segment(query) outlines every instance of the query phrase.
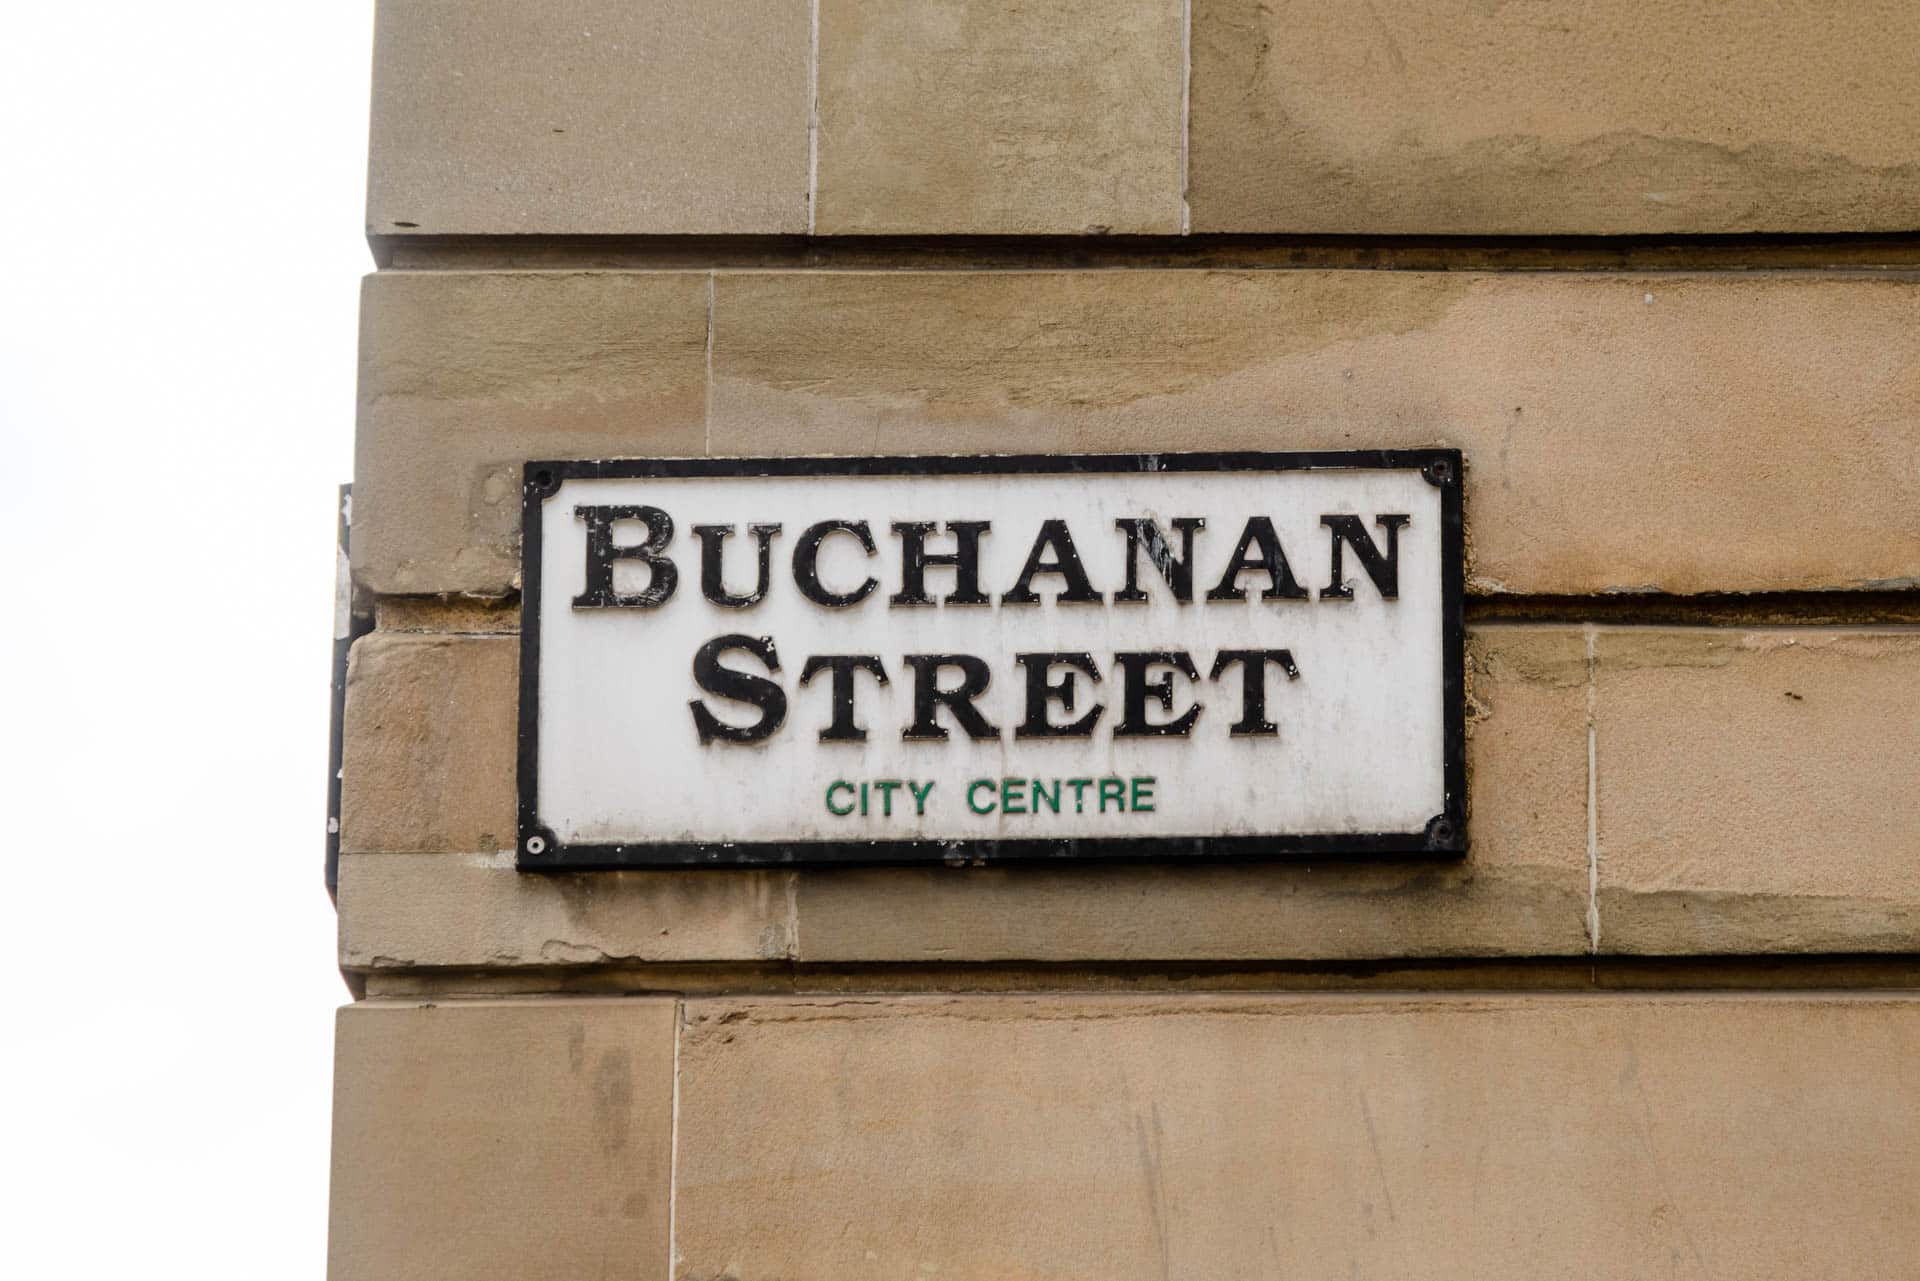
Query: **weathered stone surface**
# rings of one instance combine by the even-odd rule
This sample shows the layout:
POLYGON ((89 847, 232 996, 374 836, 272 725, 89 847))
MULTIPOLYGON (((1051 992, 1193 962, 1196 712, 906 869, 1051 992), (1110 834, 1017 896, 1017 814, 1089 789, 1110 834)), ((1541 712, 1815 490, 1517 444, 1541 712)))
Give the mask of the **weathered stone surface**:
POLYGON ((923 998, 688 1002, 681 1049, 675 1244, 679 1280, 936 1275, 944 1281, 1327 1277, 1404 1278, 1732 1276, 1902 1278, 1913 1261, 1912 1179, 1920 1164, 1920 1002, 1912 998, 1275 998, 923 998))
POLYGON ((670 1000, 627 999, 618 1001, 464 1002, 436 1007, 364 1003, 340 1011, 336 1033, 329 1279, 335 1281, 567 1281, 586 1276, 667 1277, 677 1004, 670 1000))
POLYGON ((367 226, 370 235, 794 233, 806 231, 809 198, 810 12, 807 0, 545 0, 536 5, 509 0, 381 0, 377 13, 367 226))
POLYGON ((1624 630, 1598 633, 1596 715, 1601 944, 1608 951, 1640 953, 1920 951, 1920 634, 1794 628, 1755 632, 1624 630))
POLYGON ((425 597, 389 596, 378 599, 375 604, 376 625, 381 631, 499 634, 517 634, 521 623, 517 600, 486 597, 425 597))
POLYGON ((1498 628, 1475 636, 1470 647, 1476 715, 1469 750, 1473 851, 1466 862, 1304 867, 1255 865, 768 872, 704 871, 556 877, 523 876, 512 869, 517 637, 374 633, 357 645, 350 683, 341 895, 341 960, 347 968, 567 966, 608 962, 799 959, 805 961, 1301 959, 1477 955, 1568 955, 1586 951, 1585 764, 1585 639, 1568 629, 1498 628))
POLYGON ((460 854, 343 855, 340 864, 340 965, 351 972, 409 968, 513 969, 647 963, 786 960, 793 950, 792 872, 715 870, 539 875, 518 873, 509 851, 498 855, 460 854))
MULTIPOLYGON (((1411 273, 1145 271, 1066 273, 740 273, 715 278, 711 443, 721 453, 1286 448, 1453 444, 1468 451, 1474 587, 1481 592, 1738 591, 1867 587, 1913 581, 1920 544, 1920 288, 1891 278, 1471 275, 1411 273)), ((517 581, 518 466, 528 457, 699 454, 708 447, 706 276, 692 272, 386 274, 367 282, 354 558, 362 583, 378 592, 506 594, 517 581)))
POLYGON ((355 643, 350 659, 343 745, 341 848, 347 852, 512 851, 517 836, 515 795, 518 636, 455 636, 375 631, 355 643))
POLYGON ((565 966, 606 962, 799 959, 805 961, 1308 959, 1418 956, 1576 954, 1586 950, 1585 765, 1585 641, 1577 631, 1502 627, 1475 636, 1471 648, 1476 716, 1469 751, 1474 849, 1467 862, 1305 867, 1253 865, 812 872, 796 874, 703 871, 544 878, 512 870, 516 637, 376 633, 358 644, 350 686, 344 848, 341 871, 342 965, 355 970, 408 967, 565 966), (447 850, 438 856, 355 856, 356 852, 447 850))
POLYGON ((1587 952, 1585 644, 1577 630, 1503 628, 1476 634, 1470 647, 1477 717, 1469 744, 1472 851, 1463 862, 1185 865, 833 870, 798 874, 799 959, 810 962, 1071 961, 1352 959, 1432 956, 1567 955, 1587 952))
POLYGON ((1481 592, 1557 593, 1750 591, 1864 587, 1911 582, 1920 563, 1920 288, 1886 278, 1472 275, 1408 272, 1063 272, 723 275, 717 279, 710 442, 715 453, 1010 452, 1456 446, 1467 451, 1472 587, 1481 592))
POLYGON ((517 585, 521 469, 532 458, 702 453, 704 444, 708 280, 703 273, 398 273, 371 276, 364 282, 353 540, 354 571, 365 588, 380 593, 505 595, 517 585))
POLYGON ((343 854, 340 866, 340 965, 349 970, 457 967, 524 968, 648 962, 753 961, 789 958, 793 948, 792 873, 712 870, 555 876, 520 875, 514 868, 518 636, 376 632, 356 643, 350 667, 343 776, 343 854))
POLYGON ((996 233, 1031 234, 1178 233, 1183 230, 1183 11, 1177 0, 1081 0, 1036 6, 1012 0, 936 0, 908 5, 882 0, 819 0, 819 115, 816 231, 822 234, 996 233))
POLYGON ((1464 956, 1569 956, 1590 950, 1637 955, 1907 951, 1920 948, 1920 770, 1910 758, 1920 705, 1920 641, 1904 632, 1598 629, 1589 689, 1588 636, 1579 628, 1486 626, 1470 634, 1470 854, 1462 863, 1034 867, 651 873, 544 878, 512 870, 517 637, 376 632, 356 645, 349 681, 341 884, 342 964, 351 970, 709 961, 895 962, 1356 960, 1464 956), (1587 728, 1591 692, 1596 746, 1598 899, 1588 894, 1587 728))
POLYGON ((1872 0, 1839 8, 1814 0, 1708 5, 1629 0, 1599 6, 1568 0, 1493 5, 1474 0, 1378 0, 1365 5, 1192 0, 1191 177, 1192 230, 1357 234, 1611 234, 1910 230, 1920 221, 1920 114, 1912 109, 1920 8, 1900 0, 1872 0))

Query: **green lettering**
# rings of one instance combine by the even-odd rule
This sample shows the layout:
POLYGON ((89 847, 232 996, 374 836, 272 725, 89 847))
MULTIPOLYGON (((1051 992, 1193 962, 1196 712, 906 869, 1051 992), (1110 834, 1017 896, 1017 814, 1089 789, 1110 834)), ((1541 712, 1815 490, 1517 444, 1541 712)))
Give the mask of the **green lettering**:
POLYGON ((1066 781, 1075 791, 1075 813, 1084 813, 1083 794, 1085 789, 1092 784, 1093 780, 1089 779, 1077 778, 1066 781))
POLYGON ((837 808, 834 803, 834 794, 836 790, 844 788, 851 795, 855 789, 852 784, 844 780, 837 779, 827 785, 825 799, 825 805, 828 811, 835 816, 843 817, 852 814, 854 807, 853 803, 850 799, 845 808, 837 808))
POLYGON ((1000 786, 1001 809, 1004 814, 1027 814, 1025 785, 1026 780, 1018 778, 1002 778, 1000 786))
POLYGON ((993 792, 995 785, 991 779, 977 779, 970 783, 967 790, 967 805, 973 813, 982 815, 992 813, 995 807, 993 792), (989 790, 988 804, 983 808, 976 803, 976 793, 981 787, 989 790))
POLYGON ((1135 812, 1153 812, 1155 808, 1153 803, 1156 778, 1152 776, 1131 778, 1131 809, 1135 812))
POLYGON ((925 813, 925 803, 934 786, 934 780, 929 780, 922 786, 916 786, 915 782, 909 781, 907 786, 914 799, 917 817, 923 817, 925 813))
POLYGON ((1124 782, 1118 778, 1106 778, 1099 781, 1099 813, 1105 813, 1110 799, 1121 812, 1126 812, 1124 782))
POLYGON ((892 793, 903 784, 898 780, 878 780, 874 785, 880 792, 881 796, 883 817, 891 817, 892 793))
POLYGON ((1042 802, 1048 804, 1054 814, 1060 813, 1061 781, 1057 779, 1053 780, 1053 791, 1050 797, 1046 794, 1044 782, 1036 778, 1033 782, 1033 812, 1037 814, 1042 802))
POLYGON ((860 794, 859 811, 862 816, 867 816, 869 812, 869 784, 863 780, 859 789, 860 794))

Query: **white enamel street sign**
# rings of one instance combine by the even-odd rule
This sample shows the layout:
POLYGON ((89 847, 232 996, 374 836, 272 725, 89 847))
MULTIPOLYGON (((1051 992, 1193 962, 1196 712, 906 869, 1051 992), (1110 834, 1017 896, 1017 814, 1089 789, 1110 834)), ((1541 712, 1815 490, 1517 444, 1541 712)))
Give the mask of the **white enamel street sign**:
POLYGON ((525 870, 1068 858, 1317 857, 1456 854, 1464 850, 1460 457, 1452 450, 1335 453, 537 462, 526 466, 518 863, 525 870))

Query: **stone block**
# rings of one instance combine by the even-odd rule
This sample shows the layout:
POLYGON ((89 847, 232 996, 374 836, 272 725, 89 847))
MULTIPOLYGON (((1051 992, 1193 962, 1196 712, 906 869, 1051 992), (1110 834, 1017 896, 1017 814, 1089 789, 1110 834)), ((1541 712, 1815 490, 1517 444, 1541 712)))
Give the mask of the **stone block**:
POLYGON ((350 657, 343 746, 341 848, 349 852, 513 851, 516 839, 516 800, 518 636, 460 636, 375 631, 356 642, 350 657))
POLYGON ((358 643, 350 680, 341 893, 341 964, 348 969, 526 967, 719 960, 837 962, 1264 960, 1583 954, 1588 948, 1585 837, 1585 638, 1570 629, 1511 627, 1476 633, 1469 644, 1474 710, 1469 749, 1472 852, 1464 862, 1120 867, 641 872, 550 877, 522 875, 512 867, 517 637, 375 633, 358 643))
POLYGON ((364 1003, 340 1011, 336 1029, 329 1279, 335 1281, 568 1281, 585 1276, 668 1277, 676 1008, 673 1000, 629 999, 616 1001, 469 1002, 430 1006, 364 1003))
POLYGON ((789 958, 792 951, 791 873, 717 870, 552 876, 522 875, 515 868, 518 636, 380 632, 355 644, 349 677, 340 876, 340 964, 349 971, 406 968, 515 968, 695 961, 758 961, 789 958))
POLYGON ((1599 632, 1595 711, 1601 944, 1610 953, 1910 952, 1920 948, 1920 637, 1912 633, 1808 629, 1746 632, 1629 630, 1599 632))
POLYGON ((947 1281, 1159 1281, 1171 1277, 1458 1278, 1716 1276, 1767 1279, 1907 1277, 1920 1244, 1910 1207, 1920 1156, 1920 999, 1891 997, 1036 997, 689 1000, 680 1051, 675 1240, 678 1281, 925 1276, 947 1281))
POLYGON ((1302 272, 1060 272, 720 275, 716 287, 710 444, 714 453, 890 453, 1352 448, 1449 445, 1466 451, 1471 589, 1486 593, 1738 592, 1912 586, 1920 559, 1920 289, 1904 281, 1871 278, 1302 272))
POLYGON ((1911 951, 1920 946, 1920 788, 1910 742, 1920 711, 1920 642, 1902 631, 1597 629, 1590 677, 1587 634, 1565 627, 1483 626, 1469 634, 1471 854, 1462 862, 1189 865, 651 872, 524 877, 512 868, 517 637, 376 632, 356 645, 349 681, 341 885, 342 965, 351 970, 790 960, 812 963, 1303 961, 1582 955, 1597 943, 1602 953, 1673 955, 1911 951), (1595 744, 1597 898, 1588 891, 1588 698, 1595 744))
POLYGON ((811 12, 807 0, 563 0, 381 0, 377 11, 367 221, 370 236, 799 233, 808 229, 811 12))
POLYGON ((1920 5, 1879 1, 1839 7, 1813 0, 1707 5, 1627 0, 1597 6, 1574 0, 1505 4, 1468 0, 1378 0, 1364 5, 1193 0, 1190 150, 1191 223, 1193 231, 1417 235, 1488 235, 1906 231, 1915 228, 1920 196, 1920 121, 1912 99, 1920 5))
POLYGON ((1920 292, 1903 279, 1801 275, 1769 277, 1148 270, 1121 272, 704 273, 400 273, 367 282, 355 526, 356 573, 374 592, 507 595, 518 583, 518 469, 527 458, 702 454, 1280 449, 1455 445, 1467 451, 1473 591, 1554 594, 1824 590, 1912 585, 1920 544, 1920 292), (714 290, 709 390, 707 289, 714 290))
POLYGON ((1475 712, 1469 745, 1471 853, 1461 862, 1280 864, 1110 865, 804 871, 798 879, 798 956, 805 962, 1155 961, 1342 960, 1415 957, 1577 955, 1589 950, 1585 845, 1586 661, 1582 634, 1564 629, 1502 628, 1475 634, 1470 645, 1475 712))
POLYGON ((348 971, 443 968, 503 970, 721 961, 786 961, 793 953, 792 872, 727 870, 651 871, 557 875, 519 873, 510 852, 498 854, 343 854, 339 887, 340 965, 348 971))
POLYGON ((360 584, 376 593, 505 595, 518 587, 521 465, 531 458, 703 453, 709 281, 704 273, 391 273, 368 277, 363 288, 353 558, 360 584))
POLYGON ((819 0, 818 234, 1176 234, 1182 231, 1184 40, 1182 5, 1176 0, 1074 0, 1038 5, 1009 0, 935 0, 907 5, 882 0, 819 0))

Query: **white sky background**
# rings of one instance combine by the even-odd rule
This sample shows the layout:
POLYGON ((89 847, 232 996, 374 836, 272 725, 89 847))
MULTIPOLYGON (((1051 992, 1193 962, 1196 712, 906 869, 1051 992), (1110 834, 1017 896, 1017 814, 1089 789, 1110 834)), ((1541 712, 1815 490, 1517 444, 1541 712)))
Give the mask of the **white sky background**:
POLYGON ((334 916, 321 884, 336 483, 350 478, 358 278, 372 267, 361 230, 372 0, 275 3, 95 3, 10 5, 0 32, 0 244, 0 435, 4 440, 0 778, 7 1006, 0 1046, 5 1125, 0 1145, 0 1273, 12 1277, 313 1277, 323 1276, 333 1009, 348 998, 334 965, 334 916))

